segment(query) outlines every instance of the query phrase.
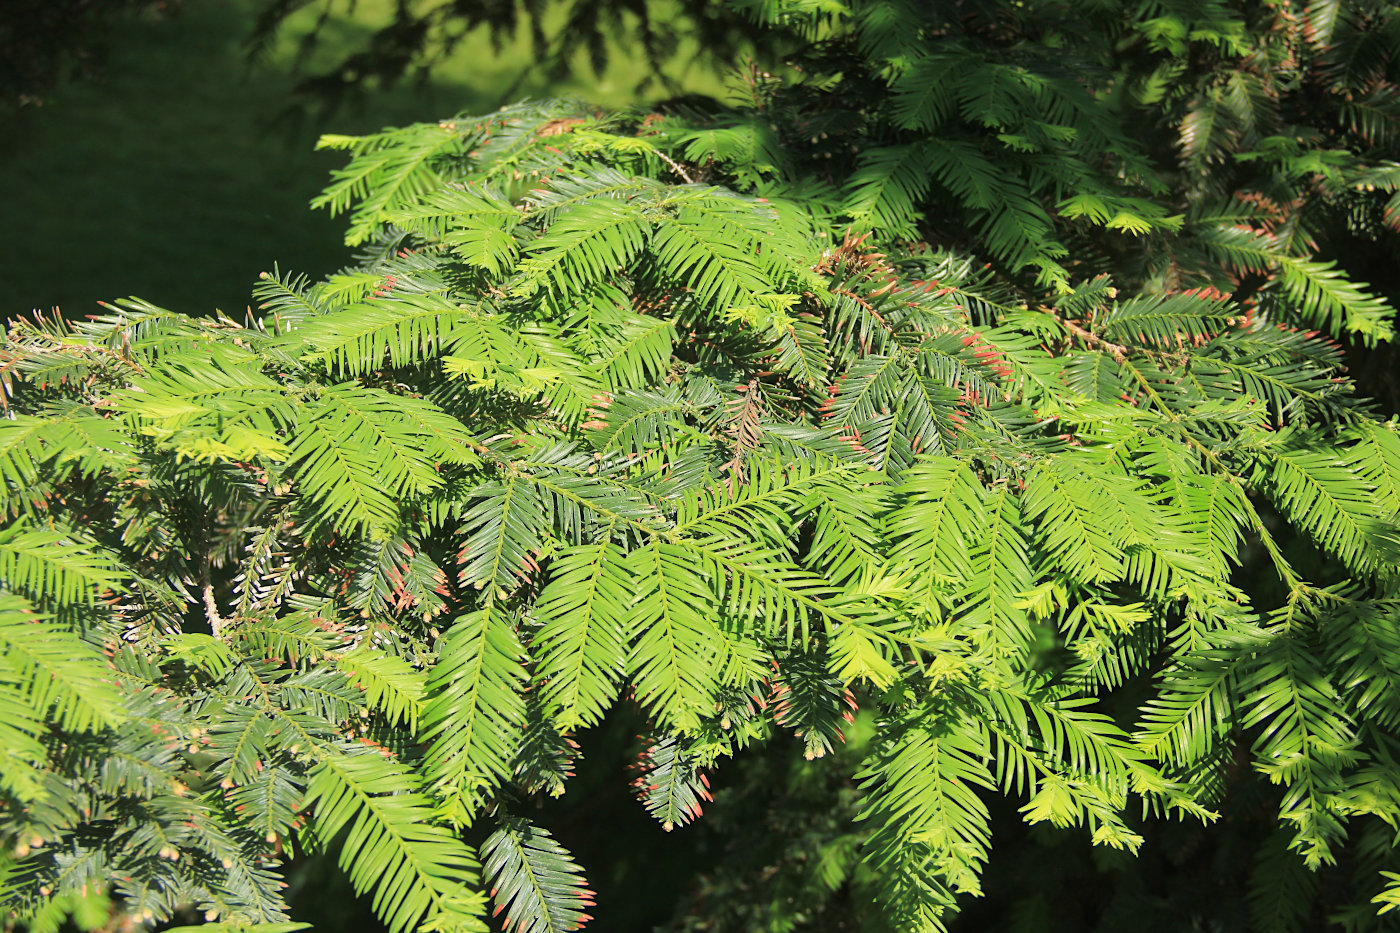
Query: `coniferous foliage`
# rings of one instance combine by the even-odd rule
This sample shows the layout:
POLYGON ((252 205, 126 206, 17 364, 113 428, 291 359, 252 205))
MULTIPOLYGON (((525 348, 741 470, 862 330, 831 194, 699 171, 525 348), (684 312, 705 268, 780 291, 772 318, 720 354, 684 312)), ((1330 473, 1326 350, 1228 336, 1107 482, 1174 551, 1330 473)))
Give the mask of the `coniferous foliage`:
MULTIPOLYGON (((861 155, 839 186, 804 185, 803 109, 757 74, 754 105, 723 116, 602 113, 556 101, 323 142, 350 154, 320 203, 348 216, 357 264, 316 284, 276 271, 263 276, 249 320, 190 318, 131 299, 91 322, 15 321, 3 345, 0 717, 6 923, 42 929, 64 917, 204 920, 228 928, 290 929, 279 867, 298 852, 331 852, 389 929, 486 930, 493 910, 518 930, 574 930, 589 919, 588 872, 528 810, 531 798, 567 792, 579 733, 620 702, 636 703, 650 724, 633 782, 640 806, 678 832, 710 805, 709 775, 740 750, 770 747, 831 767, 793 799, 818 813, 773 861, 816 913, 842 893, 868 929, 940 930, 998 860, 991 828, 1001 809, 1130 854, 1164 822, 1203 827, 1228 810, 1242 771, 1268 783, 1274 837, 1257 880, 1259 930, 1307 917, 1318 871, 1348 929, 1383 929, 1397 900, 1400 724, 1400 436, 1346 380, 1339 335, 1387 336, 1390 311, 1332 269, 1305 279, 1339 300, 1324 314, 1288 276, 1317 262, 1301 240, 1253 266, 1230 265, 1152 199, 1153 154, 1105 135, 1124 170, 1085 192, 1147 221, 1144 265, 1100 274, 1133 225, 1086 233, 1045 207, 1063 194, 1036 166, 1088 164, 1069 142, 1012 170, 971 143, 959 170, 985 174, 989 200, 980 208, 933 162, 913 189, 870 186, 880 156, 861 155), (1239 578, 1242 560, 1267 567, 1272 589, 1239 578), (1299 560, 1295 538, 1326 559, 1299 560)), ((971 97, 955 105, 963 135, 910 125, 944 141, 986 135, 971 97)), ((799 22, 814 3, 766 4, 759 14, 799 22)), ((736 884, 731 921, 759 929, 736 884)), ((1243 223, 1240 243, 1276 235, 1243 223)))
POLYGON ((742 2, 760 22, 808 38, 793 57, 795 80, 756 74, 766 104, 748 120, 725 114, 691 137, 691 154, 743 163, 777 190, 812 192, 814 178, 823 178, 840 209, 866 227, 963 247, 1054 288, 1102 272, 1158 290, 1175 291, 1204 282, 1226 293, 1240 291, 1277 315, 1286 314, 1365 342, 1388 338, 1387 309, 1363 284, 1347 281, 1333 264, 1345 234, 1383 240, 1394 250, 1397 215, 1398 43, 1392 10, 1364 2, 1279 3, 914 3, 901 0, 858 0, 849 4, 742 2))

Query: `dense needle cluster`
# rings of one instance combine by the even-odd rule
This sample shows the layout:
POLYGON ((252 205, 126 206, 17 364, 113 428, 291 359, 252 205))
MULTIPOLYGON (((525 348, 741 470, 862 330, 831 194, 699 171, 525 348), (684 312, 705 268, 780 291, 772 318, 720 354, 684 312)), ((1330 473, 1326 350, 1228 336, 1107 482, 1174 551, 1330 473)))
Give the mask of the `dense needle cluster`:
MULTIPOLYGON (((1236 768, 1255 768, 1280 788, 1278 819, 1307 867, 1352 864, 1359 901, 1400 904, 1391 838, 1400 815, 1400 433, 1353 393, 1335 336, 1386 337, 1389 309, 1262 226, 1173 219, 1137 194, 1130 174, 1097 186, 1071 174, 1072 209, 1115 237, 1196 223, 1192 243, 1264 258, 1114 283, 1017 205, 1060 197, 1036 167, 1115 140, 1107 125, 1005 142, 1017 168, 958 154, 969 128, 862 154, 850 187, 803 189, 753 141, 753 115, 608 114, 551 101, 325 143, 351 153, 322 200, 349 216, 357 264, 318 283, 267 273, 249 319, 194 318, 130 300, 89 321, 17 320, 3 343, 0 719, 0 899, 8 920, 45 928, 71 912, 162 920, 192 909, 230 929, 289 929, 278 866, 295 851, 329 848, 390 929, 485 930, 489 897, 516 931, 579 929, 593 900, 579 864, 521 804, 567 790, 578 733, 623 701, 638 704, 651 728, 635 785, 642 804, 669 829, 691 822, 709 797, 706 773, 744 746, 795 736, 794 754, 820 760, 840 744, 853 709, 872 711, 876 727, 858 776, 858 840, 831 870, 836 887, 863 863, 874 908, 894 930, 937 930, 992 857, 988 799, 1005 794, 1029 822, 1082 827, 1097 845, 1136 851, 1141 819, 1211 820, 1236 768), (988 244, 978 258, 937 246, 919 205, 930 192, 959 201, 988 244), (1279 542, 1298 535, 1334 562, 1326 579, 1309 579, 1279 542), (1281 596, 1258 597, 1232 576, 1246 554, 1265 562, 1281 596), (1214 287, 1253 273, 1254 294, 1232 298, 1214 287)), ((891 76, 899 133, 931 129, 975 100, 912 100, 891 76)), ((761 103, 801 122, 801 101, 755 86, 761 103)), ((919 87, 973 88, 925 76, 919 87)))

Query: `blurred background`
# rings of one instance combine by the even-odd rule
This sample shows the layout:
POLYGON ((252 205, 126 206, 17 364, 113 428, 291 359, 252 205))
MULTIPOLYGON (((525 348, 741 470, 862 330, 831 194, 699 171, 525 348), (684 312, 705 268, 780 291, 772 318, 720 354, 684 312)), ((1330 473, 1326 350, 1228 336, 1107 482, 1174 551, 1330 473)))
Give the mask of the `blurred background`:
POLYGON ((697 60, 696 22, 679 3, 612 3, 601 15, 570 23, 561 7, 546 7, 538 23, 519 21, 515 1, 456 3, 450 25, 409 21, 397 0, 310 3, 302 0, 4 0, 0 8, 0 273, 5 281, 0 317, 59 307, 69 317, 98 312, 96 302, 135 295, 180 312, 242 314, 258 272, 274 264, 317 277, 346 263, 341 221, 306 207, 345 156, 312 150, 320 132, 358 133, 410 122, 488 111, 527 96, 575 96, 605 106, 638 104, 687 93, 721 95, 725 84, 715 59, 697 60), (449 52, 440 42, 450 29, 465 33, 449 52), (410 57, 429 66, 415 73, 410 57))

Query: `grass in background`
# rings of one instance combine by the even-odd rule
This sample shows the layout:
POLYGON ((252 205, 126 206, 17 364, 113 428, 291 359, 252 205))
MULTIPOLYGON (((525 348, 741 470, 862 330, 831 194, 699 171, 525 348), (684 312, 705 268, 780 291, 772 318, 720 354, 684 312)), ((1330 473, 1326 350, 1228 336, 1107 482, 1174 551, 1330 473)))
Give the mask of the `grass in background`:
MULTIPOLYGON (((203 315, 217 308, 241 316, 257 273, 277 262, 284 268, 321 275, 346 263, 341 222, 306 206, 344 156, 311 151, 320 131, 353 133, 466 112, 488 112, 520 96, 573 95, 607 106, 634 103, 636 86, 646 77, 640 56, 616 49, 607 72, 598 78, 584 65, 567 81, 551 83, 532 65, 526 36, 495 51, 485 33, 471 36, 433 73, 431 83, 368 91, 357 105, 330 115, 321 125, 291 116, 295 48, 306 21, 293 21, 269 54, 250 67, 243 48, 262 0, 189 0, 171 20, 121 22, 113 31, 110 57, 100 77, 59 87, 44 106, 0 117, 0 269, 4 284, 0 318, 58 306, 70 318, 98 312, 97 301, 135 295, 176 310, 203 315)), ((384 16, 390 0, 361 1, 353 18, 330 21, 308 70, 339 57, 384 16)), ((686 67, 684 52, 667 72, 689 92, 720 95, 725 82, 711 71, 686 67)))

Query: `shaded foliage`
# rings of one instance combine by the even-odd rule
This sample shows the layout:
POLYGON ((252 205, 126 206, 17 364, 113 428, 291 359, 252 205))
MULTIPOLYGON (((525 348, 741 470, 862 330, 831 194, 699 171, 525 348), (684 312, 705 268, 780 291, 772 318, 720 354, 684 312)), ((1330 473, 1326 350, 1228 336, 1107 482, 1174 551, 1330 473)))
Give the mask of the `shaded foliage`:
MULTIPOLYGON (((391 86, 403 80, 425 80, 436 66, 455 53, 464 36, 484 31, 497 47, 523 33, 529 35, 532 67, 555 82, 585 66, 600 76, 620 48, 645 60, 648 70, 634 92, 679 91, 665 71, 686 45, 690 56, 726 66, 755 45, 756 30, 724 3, 710 0, 499 0, 467 3, 460 0, 428 0, 394 5, 390 19, 332 65, 309 74, 298 84, 297 93, 331 108, 368 85, 391 86)), ((303 59, 321 46, 323 29, 337 15, 353 12, 355 0, 266 0, 249 39, 249 51, 255 56, 272 43, 293 16, 309 8, 316 11, 316 20, 300 42, 303 59)))

